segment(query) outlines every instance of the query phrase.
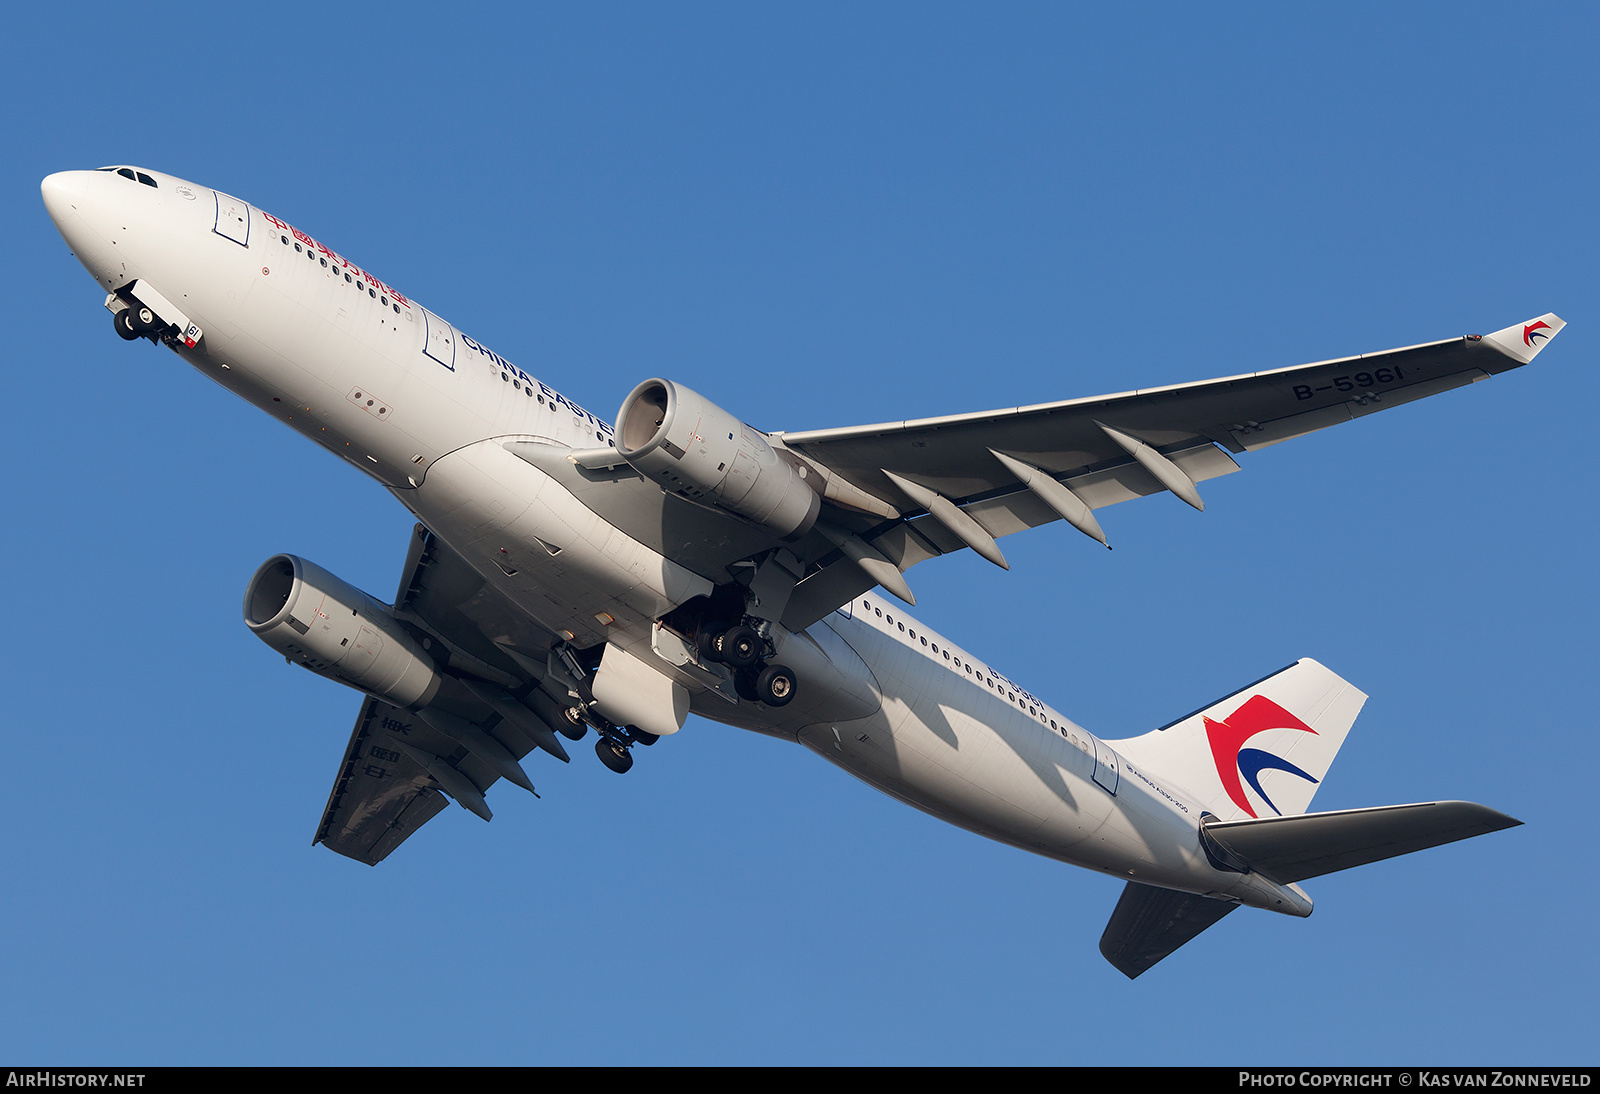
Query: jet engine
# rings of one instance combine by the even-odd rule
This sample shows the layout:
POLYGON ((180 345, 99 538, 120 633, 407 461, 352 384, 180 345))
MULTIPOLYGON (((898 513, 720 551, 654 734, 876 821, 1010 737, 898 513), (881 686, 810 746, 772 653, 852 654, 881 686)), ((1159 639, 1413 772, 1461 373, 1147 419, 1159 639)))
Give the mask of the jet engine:
POLYGON ((268 560, 258 570, 246 589, 242 611, 248 627, 271 648, 314 672, 367 693, 399 708, 426 707, 439 690, 441 679, 432 659, 384 605, 318 566, 294 556, 278 555, 268 560))
POLYGON ((658 377, 639 384, 621 405, 615 435, 618 452, 631 466, 670 493, 745 517, 792 541, 808 533, 815 522, 820 508, 822 481, 808 466, 788 452, 775 449, 763 433, 747 425, 693 390, 658 377))

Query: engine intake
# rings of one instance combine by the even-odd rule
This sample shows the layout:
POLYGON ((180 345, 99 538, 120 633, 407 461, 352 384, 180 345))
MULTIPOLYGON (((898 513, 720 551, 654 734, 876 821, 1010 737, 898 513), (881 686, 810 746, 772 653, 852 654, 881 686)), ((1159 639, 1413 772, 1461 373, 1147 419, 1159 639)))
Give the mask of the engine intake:
POLYGON ((766 435, 741 421, 696 392, 665 379, 655 378, 640 383, 621 405, 615 435, 618 452, 631 466, 672 494, 739 515, 774 531, 785 539, 797 539, 811 530, 820 509, 822 484, 816 475, 798 458, 771 445, 766 435))
POLYGON ((246 625, 271 648, 314 672, 367 693, 401 708, 421 708, 434 698, 442 681, 433 661, 384 605, 318 566, 295 556, 277 555, 261 565, 245 591, 243 610, 246 625))

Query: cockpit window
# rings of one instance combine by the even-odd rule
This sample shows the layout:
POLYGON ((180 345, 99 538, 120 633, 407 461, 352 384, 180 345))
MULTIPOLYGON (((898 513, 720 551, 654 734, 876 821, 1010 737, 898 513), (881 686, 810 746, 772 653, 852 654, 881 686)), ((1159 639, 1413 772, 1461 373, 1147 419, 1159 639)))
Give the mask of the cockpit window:
POLYGON ((158 184, 153 177, 143 172, 137 172, 127 167, 103 167, 95 170, 116 174, 133 181, 155 188, 159 188, 158 184))

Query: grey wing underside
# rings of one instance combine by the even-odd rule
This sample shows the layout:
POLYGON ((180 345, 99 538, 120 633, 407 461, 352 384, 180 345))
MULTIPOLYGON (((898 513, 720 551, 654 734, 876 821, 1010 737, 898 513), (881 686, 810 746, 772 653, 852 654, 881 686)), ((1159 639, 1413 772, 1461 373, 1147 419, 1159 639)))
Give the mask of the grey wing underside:
POLYGON ((396 748, 385 722, 395 723, 406 713, 368 696, 362 705, 337 778, 313 842, 323 844, 337 853, 374 866, 447 805, 448 801, 423 768, 396 748))
MULTIPOLYGON (((1180 471, 1190 486, 1239 469, 1232 457, 1475 382, 1528 363, 1564 322, 1550 314, 1485 336, 1468 336, 1307 365, 1180 385, 974 414, 776 435, 783 445, 822 471, 847 528, 900 570, 969 544, 904 493, 891 474, 947 499, 996 538, 1062 518, 1037 490, 1026 486, 1000 456, 1019 462, 1068 488, 1090 511, 1171 488, 1112 434, 1116 433, 1148 447, 1180 471), (862 497, 888 503, 899 516, 861 512, 862 497)), ((875 584, 836 551, 820 559, 796 589, 783 622, 801 628, 875 584)))
MULTIPOLYGON (((468 747, 407 711, 368 696, 362 705, 313 842, 368 865, 377 864, 450 802, 450 795, 488 810, 481 795, 501 777, 495 768, 468 747)), ((543 662, 551 640, 442 543, 419 525, 415 529, 396 601, 396 616, 432 641, 445 669, 470 680, 478 692, 500 696, 525 690, 539 681, 534 669, 543 662)), ((500 716, 487 702, 474 706, 472 694, 456 712, 460 722, 488 736, 519 762, 541 744, 500 716)))

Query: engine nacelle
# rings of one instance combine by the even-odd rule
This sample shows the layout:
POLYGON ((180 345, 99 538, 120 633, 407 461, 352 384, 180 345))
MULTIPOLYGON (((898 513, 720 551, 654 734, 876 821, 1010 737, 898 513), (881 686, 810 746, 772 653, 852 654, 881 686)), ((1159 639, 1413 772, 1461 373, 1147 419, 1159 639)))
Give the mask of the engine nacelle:
POLYGON ((294 556, 278 555, 261 565, 245 591, 243 614, 248 627, 271 648, 314 672, 367 693, 401 708, 421 708, 433 699, 442 681, 433 661, 384 605, 318 566, 294 556))
POLYGON ((658 377, 639 384, 625 400, 618 415, 615 437, 618 452, 631 466, 669 492, 695 502, 733 512, 792 540, 810 532, 820 508, 822 485, 813 471, 788 453, 774 449, 765 434, 743 423, 693 390, 658 377))

